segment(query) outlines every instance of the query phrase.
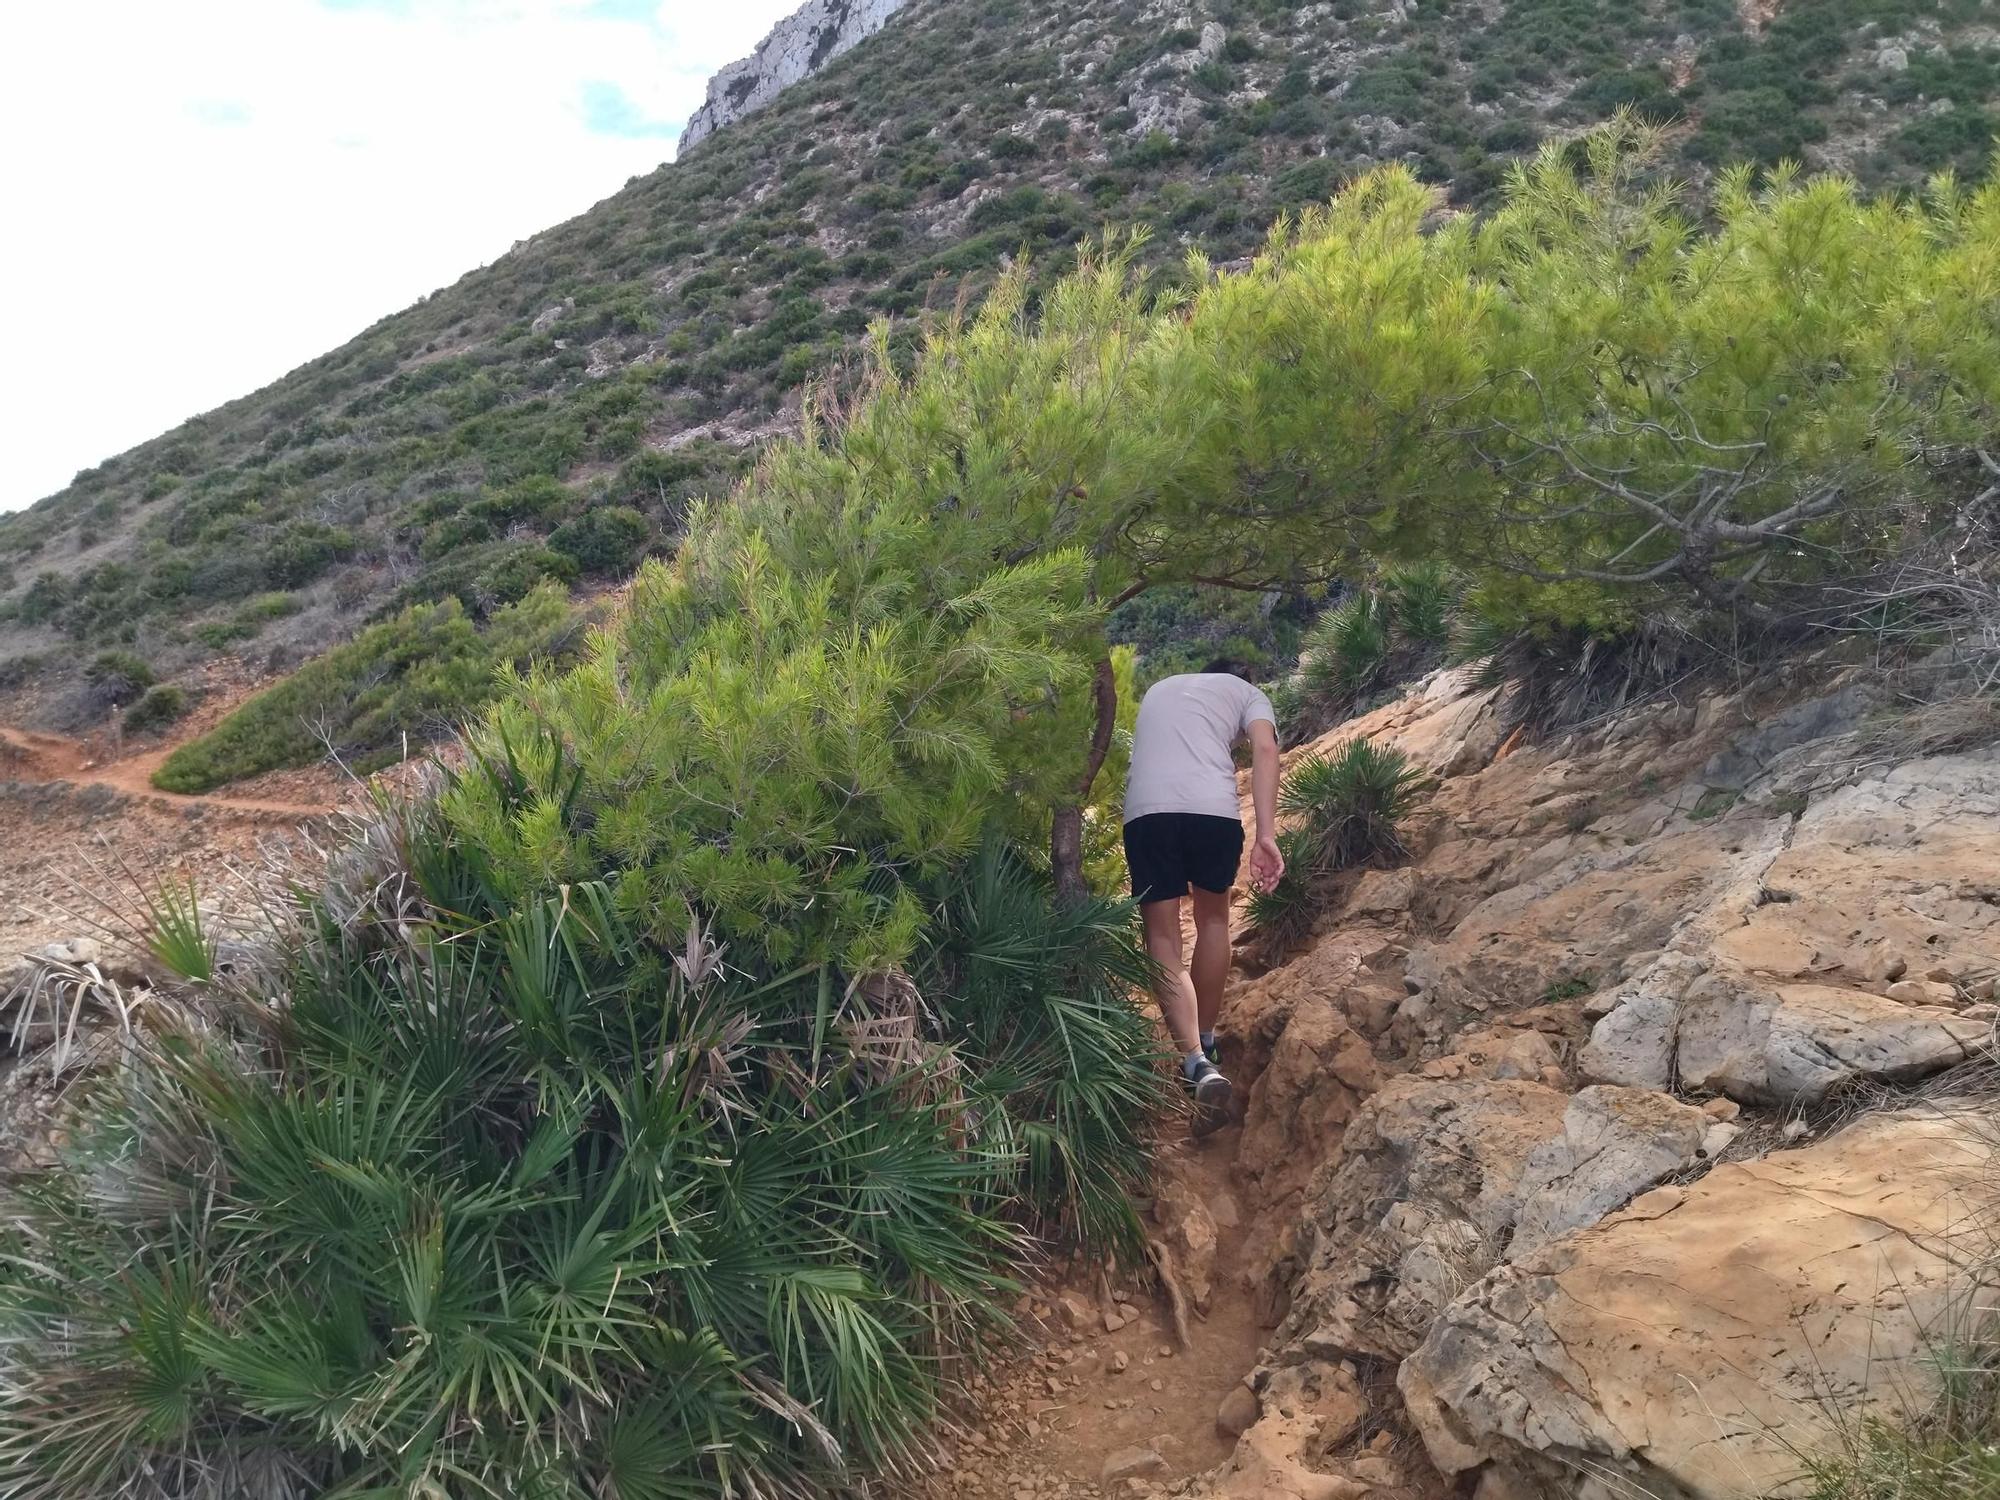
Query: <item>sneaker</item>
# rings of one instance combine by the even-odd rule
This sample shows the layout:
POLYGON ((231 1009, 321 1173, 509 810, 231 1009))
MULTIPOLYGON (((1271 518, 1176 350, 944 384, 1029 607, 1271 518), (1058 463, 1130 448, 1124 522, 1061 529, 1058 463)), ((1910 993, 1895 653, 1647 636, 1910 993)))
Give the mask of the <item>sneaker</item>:
POLYGON ((1219 1039, 1204 1046, 1204 1051, 1210 1063, 1219 1068, 1220 1064, 1220 1045, 1219 1039))
POLYGON ((1194 1097, 1195 1109, 1193 1132, 1198 1138, 1212 1133, 1226 1123, 1233 1089, 1229 1081, 1211 1061, 1204 1060, 1188 1081, 1194 1097))

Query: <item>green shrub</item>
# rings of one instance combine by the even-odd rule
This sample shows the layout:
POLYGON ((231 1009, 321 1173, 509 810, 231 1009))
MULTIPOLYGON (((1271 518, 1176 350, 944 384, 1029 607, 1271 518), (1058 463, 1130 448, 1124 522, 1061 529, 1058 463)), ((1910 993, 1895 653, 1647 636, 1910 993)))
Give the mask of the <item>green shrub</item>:
POLYGON ((1297 820, 1309 848, 1311 867, 1322 872, 1344 870, 1380 857, 1398 857, 1406 852, 1397 827, 1407 815, 1424 778, 1401 751, 1358 737, 1298 764, 1286 775, 1279 794, 1279 812, 1297 820))
MULTIPOLYGON (((0 1303, 9 1354, 0 1376, 0 1471, 9 1485, 69 1494, 219 1496, 261 1493, 273 1474, 294 1493, 613 1494, 650 1497, 831 1493, 859 1474, 912 1460, 952 1389, 947 1358, 1002 1330, 1032 1229, 1075 1225, 1093 1250, 1138 1242, 1127 1190, 1145 1165, 1145 1123, 1163 1096, 1146 1023, 1127 998, 1146 972, 1121 903, 1054 908, 1044 883, 994 850, 936 885, 937 927, 910 980, 847 985, 827 969, 750 973, 693 928, 670 950, 640 940, 601 881, 515 906, 494 906, 484 864, 429 807, 407 812, 347 853, 324 890, 301 894, 292 934, 248 986, 203 973, 206 1033, 137 1040, 123 1068, 91 1097, 54 1176, 8 1200, 0 1303), (286 976, 289 1004, 271 1009, 265 973, 286 976)), ((474 764, 466 776, 507 778, 508 767, 474 764)))
POLYGON ((0 689, 10 689, 24 685, 46 670, 50 663, 50 657, 42 653, 21 653, 0 660, 0 689))
POLYGON ((1391 622, 1377 594, 1365 589, 1352 592, 1311 626, 1302 641, 1299 674, 1306 700, 1319 713, 1340 713, 1376 683, 1389 657, 1391 622))
POLYGON ((1398 635, 1405 641, 1424 650, 1442 649, 1447 643, 1458 597, 1458 589, 1450 568, 1440 563, 1423 563, 1394 567, 1383 574, 1381 593, 1398 635))
POLYGON ((188 690, 173 684, 156 684, 148 689, 123 715, 123 728, 127 733, 138 734, 150 733, 178 720, 193 706, 194 698, 188 690))
POLYGON ((1307 936, 1324 905, 1314 882, 1318 850, 1313 846, 1311 834, 1307 830, 1287 829, 1279 834, 1277 841, 1286 866, 1284 874, 1274 888, 1250 890, 1245 909, 1248 921, 1273 958, 1280 956, 1307 936))
POLYGON ((263 771, 312 763, 331 751, 359 772, 398 757, 404 738, 421 745, 449 730, 496 691, 498 669, 559 655, 574 644, 576 619, 560 593, 547 587, 496 613, 481 631, 456 601, 415 607, 368 629, 238 707, 208 733, 177 748, 152 778, 163 791, 201 793, 263 771))
POLYGON ((635 567, 644 554, 650 538, 650 529, 644 515, 628 506, 596 506, 556 528, 549 537, 549 548, 570 558, 585 576, 626 572, 635 567))
POLYGON ((86 679, 103 695, 117 701, 125 701, 154 684, 156 678, 150 666, 142 659, 127 651, 107 651, 97 655, 85 670, 86 679))

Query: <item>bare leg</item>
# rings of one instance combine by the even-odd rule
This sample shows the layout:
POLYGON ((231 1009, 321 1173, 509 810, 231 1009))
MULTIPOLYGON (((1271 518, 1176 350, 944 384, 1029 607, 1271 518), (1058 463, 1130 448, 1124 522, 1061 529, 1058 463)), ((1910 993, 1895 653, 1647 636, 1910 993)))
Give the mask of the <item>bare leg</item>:
POLYGON ((1202 1032, 1212 1031, 1218 1018, 1231 959, 1230 908, 1228 893, 1209 892, 1196 887, 1192 893, 1196 936, 1190 968, 1192 985, 1196 996, 1199 1028, 1202 1032))
POLYGON ((1153 992, 1176 1045, 1183 1056, 1199 1050, 1197 994, 1183 966, 1181 901, 1177 898, 1144 903, 1141 908, 1147 951, 1161 971, 1153 992))

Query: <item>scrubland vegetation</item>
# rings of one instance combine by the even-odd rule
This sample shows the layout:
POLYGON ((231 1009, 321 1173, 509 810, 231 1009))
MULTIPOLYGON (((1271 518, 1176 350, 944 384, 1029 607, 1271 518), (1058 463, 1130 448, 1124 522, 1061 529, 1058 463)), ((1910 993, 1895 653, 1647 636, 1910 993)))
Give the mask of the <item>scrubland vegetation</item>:
MULTIPOLYGON (((1436 190, 1392 167, 1280 227, 1244 272, 1147 278, 1145 242, 1118 238, 1050 281, 1016 266, 970 316, 933 319, 914 354, 886 330, 731 498, 694 505, 676 555, 642 566, 625 607, 568 664, 526 667, 469 731, 469 763, 412 806, 388 807, 320 887, 295 894, 228 964, 190 961, 126 1066, 87 1102, 58 1169, 13 1192, 0 1237, 0 1488, 24 1495, 806 1495, 922 1460, 925 1430, 1042 1240, 1135 1256, 1142 1233, 1128 1202, 1165 1089, 1131 991, 1147 975, 1127 910, 1089 885, 1118 794, 1118 710, 1133 685, 1107 621, 1154 591, 1352 588, 1358 620, 1323 627, 1306 664, 1352 695, 1384 652, 1441 653, 1474 628, 1501 664, 1538 659, 1553 695, 1635 682, 1707 648, 1859 630, 1946 646, 1992 599, 1990 440, 2000 388, 2000 190, 1939 181, 1923 200, 1866 200, 1845 180, 1727 173, 1700 219, 1655 176, 1657 141, 1624 123, 1517 172, 1490 216, 1439 220, 1436 190)), ((1393 848, 1408 769, 1361 746, 1292 778, 1300 869, 1333 869, 1393 848)), ((262 709, 238 731, 245 765, 279 717, 262 709)), ((388 690, 428 693, 414 661, 388 690)), ((449 605, 428 624, 460 639, 449 605)))

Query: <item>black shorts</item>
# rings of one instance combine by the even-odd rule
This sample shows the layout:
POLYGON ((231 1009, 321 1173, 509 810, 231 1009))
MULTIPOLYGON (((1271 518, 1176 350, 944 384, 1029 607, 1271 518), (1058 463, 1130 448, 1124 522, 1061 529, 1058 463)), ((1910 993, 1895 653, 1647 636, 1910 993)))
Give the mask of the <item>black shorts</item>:
POLYGON ((1245 839, 1240 819, 1201 814, 1170 812, 1145 815, 1124 824, 1123 839, 1133 894, 1141 904, 1186 896, 1190 886, 1213 893, 1225 893, 1234 885, 1245 839))

